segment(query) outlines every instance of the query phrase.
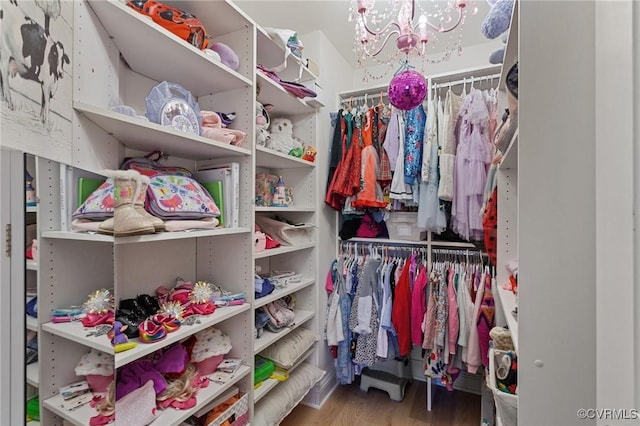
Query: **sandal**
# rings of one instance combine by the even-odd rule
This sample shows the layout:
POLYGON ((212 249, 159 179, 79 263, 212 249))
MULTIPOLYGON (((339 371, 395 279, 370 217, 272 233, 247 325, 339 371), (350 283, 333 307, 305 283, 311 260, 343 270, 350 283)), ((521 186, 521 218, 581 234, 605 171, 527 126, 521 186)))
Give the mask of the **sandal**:
POLYGON ((167 335, 165 328, 161 325, 157 323, 152 320, 147 319, 139 325, 139 338, 142 343, 153 343, 164 339, 167 335))

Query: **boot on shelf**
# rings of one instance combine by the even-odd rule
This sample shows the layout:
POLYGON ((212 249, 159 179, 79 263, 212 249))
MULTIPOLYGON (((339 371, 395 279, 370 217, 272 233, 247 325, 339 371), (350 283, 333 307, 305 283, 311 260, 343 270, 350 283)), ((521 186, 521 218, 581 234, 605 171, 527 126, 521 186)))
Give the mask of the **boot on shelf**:
POLYGON ((161 220, 147 213, 144 209, 144 202, 146 195, 146 189, 149 183, 149 178, 134 170, 107 170, 102 172, 105 176, 112 178, 114 182, 114 196, 115 202, 114 217, 103 222, 99 227, 99 232, 105 234, 117 236, 127 236, 153 233, 157 230, 155 229, 156 219, 164 224, 161 220), (135 205, 140 202, 140 209, 135 205))

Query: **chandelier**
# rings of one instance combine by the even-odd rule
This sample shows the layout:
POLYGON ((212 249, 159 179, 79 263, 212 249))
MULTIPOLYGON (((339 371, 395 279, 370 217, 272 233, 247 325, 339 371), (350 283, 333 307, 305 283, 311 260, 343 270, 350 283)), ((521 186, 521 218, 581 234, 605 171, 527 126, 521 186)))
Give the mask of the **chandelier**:
MULTIPOLYGON (((452 52, 462 53, 462 34, 468 7, 475 0, 431 0, 427 1, 405 0, 391 0, 386 3, 381 10, 375 8, 375 0, 352 0, 350 9, 349 22, 355 22, 354 50, 356 54, 359 67, 364 69, 363 81, 367 82, 370 78, 379 79, 385 76, 400 63, 407 67, 412 56, 421 58, 423 66, 425 62, 432 63, 444 62, 450 59, 452 52), (384 65, 383 70, 379 75, 373 75, 367 65, 370 61, 373 66, 384 65), (396 48, 391 47, 393 40, 396 48), (420 15, 416 23, 416 14, 420 15)), ((474 8, 472 14, 476 13, 478 9, 474 8)))

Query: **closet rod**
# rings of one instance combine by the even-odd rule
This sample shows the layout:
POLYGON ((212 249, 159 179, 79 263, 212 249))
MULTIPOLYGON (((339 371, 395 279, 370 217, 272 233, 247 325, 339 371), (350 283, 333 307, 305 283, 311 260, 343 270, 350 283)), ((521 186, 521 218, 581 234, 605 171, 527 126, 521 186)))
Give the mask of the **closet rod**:
POLYGON ((340 102, 343 103, 350 102, 348 101, 355 102, 362 101, 366 99, 368 101, 372 100, 375 101, 379 101, 381 92, 383 98, 387 98, 389 94, 385 91, 380 92, 374 92, 363 95, 356 96, 352 96, 344 97, 340 96, 340 102))
POLYGON ((438 88, 442 88, 459 85, 467 83, 471 83, 471 84, 480 82, 489 81, 494 78, 497 87, 501 74, 490 74, 492 75, 478 76, 479 77, 472 76, 468 78, 452 81, 432 82, 431 88, 434 89, 438 88))

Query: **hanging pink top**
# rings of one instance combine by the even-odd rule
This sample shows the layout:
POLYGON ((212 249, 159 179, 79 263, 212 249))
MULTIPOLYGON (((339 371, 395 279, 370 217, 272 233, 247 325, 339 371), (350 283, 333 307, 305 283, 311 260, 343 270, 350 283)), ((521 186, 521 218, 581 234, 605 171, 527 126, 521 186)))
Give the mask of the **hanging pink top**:
POLYGON ((413 285, 411 303, 411 329, 412 345, 421 346, 423 342, 422 335, 421 323, 424 317, 426 310, 426 296, 425 291, 427 283, 426 267, 422 267, 419 271, 413 285))

